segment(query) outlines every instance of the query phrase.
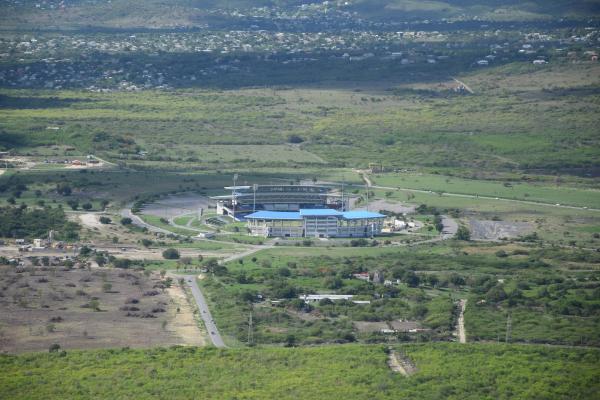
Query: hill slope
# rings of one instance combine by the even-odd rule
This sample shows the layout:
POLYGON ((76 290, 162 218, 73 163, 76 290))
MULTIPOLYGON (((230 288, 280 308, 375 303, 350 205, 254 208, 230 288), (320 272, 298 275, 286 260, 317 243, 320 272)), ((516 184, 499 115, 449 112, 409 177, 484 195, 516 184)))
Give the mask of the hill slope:
POLYGON ((423 1, 409 0, 357 0, 345 2, 322 2, 290 0, 277 1, 271 0, 233 0, 229 1, 215 0, 146 0, 142 2, 127 0, 100 1, 92 0, 77 0, 67 1, 51 0, 44 2, 26 0, 19 2, 2 1, 1 5, 0 24, 4 29, 62 29, 98 27, 127 29, 136 28, 159 28, 168 29, 186 27, 225 27, 231 23, 236 24, 241 18, 276 19, 293 18, 293 14, 299 12, 310 21, 325 16, 330 19, 342 18, 363 19, 393 22, 408 21, 417 19, 470 18, 476 17, 483 20, 500 21, 517 21, 556 18, 589 18, 600 14, 600 0, 554 1, 549 5, 547 1, 535 0, 524 2, 513 0, 448 0, 444 1, 430 0, 423 1), (266 6, 270 11, 256 10, 266 6), (314 3, 310 7, 304 3, 314 3))
POLYGON ((0 397, 37 399, 56 398, 109 398, 234 399, 371 399, 432 398, 457 399, 592 398, 600 389, 600 373, 597 367, 600 357, 599 350, 555 348, 538 346, 439 344, 397 346, 396 351, 416 364, 417 372, 408 378, 391 371, 387 365, 387 356, 383 346, 353 345, 289 349, 275 348, 218 350, 213 348, 180 348, 144 350, 114 350, 9 356, 0 356, 0 397))

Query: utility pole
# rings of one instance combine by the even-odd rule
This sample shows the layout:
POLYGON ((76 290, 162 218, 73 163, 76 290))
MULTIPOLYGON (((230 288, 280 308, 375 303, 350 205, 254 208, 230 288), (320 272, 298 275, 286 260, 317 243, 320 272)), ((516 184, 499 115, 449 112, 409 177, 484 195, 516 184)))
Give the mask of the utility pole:
POLYGON ((342 181, 342 212, 346 211, 345 210, 345 206, 344 193, 344 183, 346 182, 342 181))
POLYGON ((249 346, 252 346, 253 344, 253 326, 252 311, 251 311, 249 316, 248 329, 248 337, 247 342, 249 346))
POLYGON ((367 183, 365 183, 366 189, 366 210, 369 211, 369 187, 367 183))
POLYGON ((509 343, 510 339, 512 326, 512 322, 510 312, 507 316, 506 333, 505 342, 508 343, 509 343))

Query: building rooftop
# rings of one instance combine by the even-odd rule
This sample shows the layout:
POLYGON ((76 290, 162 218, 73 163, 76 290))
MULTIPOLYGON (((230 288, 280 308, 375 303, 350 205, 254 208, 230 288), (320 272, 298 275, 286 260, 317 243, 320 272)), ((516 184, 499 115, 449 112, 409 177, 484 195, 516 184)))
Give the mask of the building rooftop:
POLYGON ((385 218, 385 215, 376 212, 372 212, 363 210, 354 210, 352 211, 347 211, 342 213, 344 219, 357 219, 378 218, 385 218))
POLYGON ((323 209, 300 209, 299 212, 302 217, 309 216, 340 216, 343 214, 337 210, 325 208, 323 209))
POLYGON ((287 220, 303 220, 299 212, 289 212, 267 211, 258 211, 243 217, 246 219, 264 219, 287 220))
POLYGON ((263 219, 286 220, 300 220, 304 217, 311 216, 327 217, 330 216, 341 217, 348 220, 359 219, 385 218, 385 215, 379 213, 361 210, 357 210, 342 212, 332 209, 300 209, 300 212, 274 211, 258 211, 243 217, 246 219, 263 219))

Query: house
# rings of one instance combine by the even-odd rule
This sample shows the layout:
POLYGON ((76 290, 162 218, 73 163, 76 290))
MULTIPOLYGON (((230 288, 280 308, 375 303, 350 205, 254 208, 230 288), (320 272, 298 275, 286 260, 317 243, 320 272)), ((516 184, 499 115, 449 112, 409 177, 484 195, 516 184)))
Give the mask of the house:
POLYGON ((481 66, 485 66, 489 65, 489 61, 487 60, 479 60, 475 63, 477 63, 477 65, 481 66))
MULTIPOLYGON (((322 295, 318 294, 312 294, 308 295, 303 295, 298 298, 302 300, 308 304, 312 303, 316 303, 324 299, 328 299, 332 301, 347 300, 351 300, 353 297, 353 295, 347 295, 325 294, 322 295)), ((351 301, 355 304, 370 304, 370 301, 366 300, 358 300, 354 301, 351 301)))
POLYGON ((533 60, 533 64, 536 65, 542 65, 547 64, 547 61, 546 60, 536 59, 537 60, 533 60))
POLYGON ((33 239, 33 247, 36 248, 45 248, 46 246, 46 241, 43 239, 35 238, 37 239, 33 239))
POLYGON ((368 272, 359 272, 361 273, 356 273, 351 275, 356 279, 364 280, 368 282, 370 280, 370 276, 368 272))

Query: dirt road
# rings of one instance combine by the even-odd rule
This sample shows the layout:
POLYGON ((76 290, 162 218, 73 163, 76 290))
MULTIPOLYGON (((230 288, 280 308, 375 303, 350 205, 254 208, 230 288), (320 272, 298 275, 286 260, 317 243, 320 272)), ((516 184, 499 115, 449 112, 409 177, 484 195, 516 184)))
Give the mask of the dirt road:
POLYGON ((400 356, 395 350, 390 350, 388 357, 388 365, 392 371, 399 373, 407 377, 412 375, 417 372, 416 366, 409 359, 405 357, 400 356))
POLYGON ((457 329, 457 333, 459 341, 459 343, 465 343, 467 342, 466 337, 466 333, 464 325, 464 313, 466 308, 467 300, 468 299, 461 299, 459 302, 460 312, 458 320, 457 329))

